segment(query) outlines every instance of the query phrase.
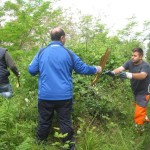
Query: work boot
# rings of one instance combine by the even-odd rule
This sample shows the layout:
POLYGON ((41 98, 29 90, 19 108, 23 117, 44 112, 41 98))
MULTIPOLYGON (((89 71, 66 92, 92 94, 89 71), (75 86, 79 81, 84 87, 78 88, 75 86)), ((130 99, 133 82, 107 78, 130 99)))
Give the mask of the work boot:
POLYGON ((76 145, 72 144, 69 149, 70 150, 75 150, 75 146, 76 145))
POLYGON ((70 149, 68 150, 75 150, 75 138, 73 137, 70 144, 70 149))
POLYGON ((136 131, 141 134, 145 131, 144 125, 141 125, 135 124, 136 131))
POLYGON ((146 114, 145 121, 146 122, 150 122, 150 120, 146 114))

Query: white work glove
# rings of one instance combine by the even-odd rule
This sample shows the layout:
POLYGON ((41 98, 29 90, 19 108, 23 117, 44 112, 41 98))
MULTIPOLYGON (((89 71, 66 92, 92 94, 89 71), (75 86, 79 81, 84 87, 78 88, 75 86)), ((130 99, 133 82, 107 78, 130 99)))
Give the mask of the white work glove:
POLYGON ((96 70, 96 73, 100 73, 102 71, 102 67, 100 66, 95 66, 96 70))
POLYGON ((120 72, 119 75, 121 79, 127 79, 125 78, 132 79, 132 73, 128 72, 120 72))

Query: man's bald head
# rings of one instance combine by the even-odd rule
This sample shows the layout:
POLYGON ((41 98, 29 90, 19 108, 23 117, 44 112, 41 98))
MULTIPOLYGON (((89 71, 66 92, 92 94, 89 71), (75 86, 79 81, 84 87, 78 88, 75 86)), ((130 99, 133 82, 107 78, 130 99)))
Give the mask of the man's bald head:
POLYGON ((53 41, 60 41, 62 36, 65 36, 65 34, 64 30, 58 27, 57 27, 53 29, 52 29, 50 33, 51 39, 53 41))

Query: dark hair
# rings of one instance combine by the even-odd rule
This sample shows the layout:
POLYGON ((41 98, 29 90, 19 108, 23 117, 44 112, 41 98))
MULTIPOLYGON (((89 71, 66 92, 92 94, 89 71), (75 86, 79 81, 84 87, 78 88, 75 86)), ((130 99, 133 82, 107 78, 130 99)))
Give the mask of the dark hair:
POLYGON ((50 34, 52 42, 53 41, 59 41, 61 37, 61 36, 65 36, 65 33, 63 29, 56 27, 58 28, 53 28, 55 29, 51 30, 50 34))
POLYGON ((135 48, 131 51, 133 52, 137 52, 141 55, 143 56, 143 52, 142 48, 138 47, 139 48, 135 48))

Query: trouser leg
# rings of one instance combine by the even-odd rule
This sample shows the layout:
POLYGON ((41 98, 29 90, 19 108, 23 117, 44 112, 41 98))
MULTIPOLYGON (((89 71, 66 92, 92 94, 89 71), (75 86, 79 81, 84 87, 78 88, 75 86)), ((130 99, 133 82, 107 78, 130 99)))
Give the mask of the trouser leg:
POLYGON ((134 121, 135 123, 139 125, 143 125, 145 120, 146 114, 146 110, 147 112, 146 108, 142 107, 137 104, 135 106, 134 121))
POLYGON ((143 125, 147 117, 147 108, 149 99, 149 95, 144 95, 146 96, 143 95, 139 96, 141 95, 137 96, 136 97, 136 101, 139 103, 135 104, 135 108, 134 119, 135 123, 139 125, 143 125))
POLYGON ((72 100, 67 100, 67 101, 62 103, 61 105, 61 102, 59 106, 58 104, 56 110, 58 117, 58 122, 60 126, 60 129, 63 134, 68 133, 68 134, 63 140, 63 142, 70 141, 74 141, 73 136, 73 131, 71 118, 72 106, 72 100))
POLYGON ((41 140, 46 140, 48 136, 50 128, 52 123, 52 119, 54 114, 54 108, 53 104, 49 101, 45 101, 41 100, 42 101, 38 101, 38 114, 39 112, 38 121, 37 136, 38 139, 41 140))
POLYGON ((11 98, 13 95, 13 93, 11 85, 8 83, 9 84, 4 84, 0 86, 0 95, 3 97, 7 98, 11 98))

